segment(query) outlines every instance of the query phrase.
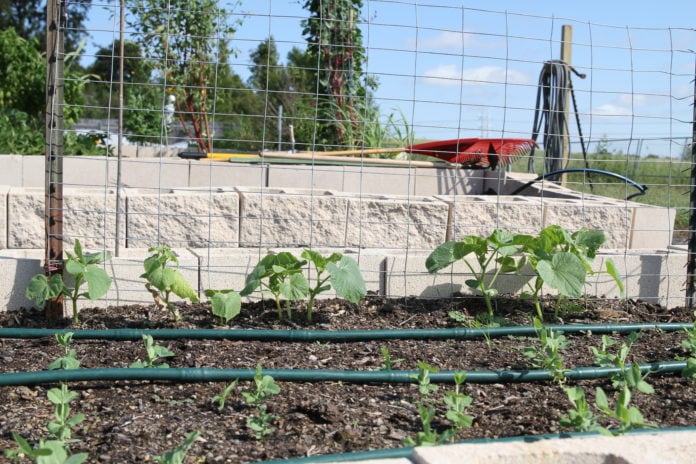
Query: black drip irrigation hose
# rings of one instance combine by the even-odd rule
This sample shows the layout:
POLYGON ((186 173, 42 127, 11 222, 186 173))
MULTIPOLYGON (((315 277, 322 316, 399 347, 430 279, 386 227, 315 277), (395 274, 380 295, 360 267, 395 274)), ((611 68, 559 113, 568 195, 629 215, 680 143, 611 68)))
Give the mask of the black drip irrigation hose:
MULTIPOLYGON (((73 340, 86 339, 118 340, 123 341, 141 339, 144 334, 160 340, 195 339, 250 341, 327 342, 347 342, 400 339, 441 340, 463 340, 487 337, 493 338, 507 336, 535 337, 539 330, 532 326, 511 326, 509 327, 473 328, 424 329, 345 330, 340 331, 295 329, 291 330, 263 329, 120 329, 100 330, 16 328, 0 328, 0 339, 26 339, 50 337, 56 334, 73 333, 73 340)), ((677 331, 693 329, 693 322, 674 322, 670 323, 591 324, 552 324, 543 326, 547 329, 563 333, 622 334, 646 330, 677 331)))
MULTIPOLYGON (((48 383, 115 380, 130 381, 170 381, 186 383, 231 381, 237 379, 242 381, 253 380, 256 373, 255 369, 178 368, 94 368, 92 369, 52 370, 6 373, 0 374, 0 386, 10 386, 43 384, 48 383)), ((389 370, 385 371, 316 370, 310 369, 264 369, 263 373, 272 377, 277 381, 298 382, 392 383, 413 383, 419 371, 389 370)), ((554 380, 550 370, 500 370, 498 371, 466 371, 466 383, 513 383, 554 380)), ((600 379, 622 371, 617 367, 579 367, 565 370, 566 378, 574 380, 585 380, 600 379)), ((660 374, 681 372, 686 366, 686 361, 663 361, 639 364, 642 373, 660 374)), ((441 371, 429 374, 431 381, 437 383, 454 383, 454 371, 441 371)))
POLYGON ((627 201, 637 196, 644 195, 648 188, 648 186, 639 184, 636 182, 622 175, 609 171, 592 168, 567 168, 546 173, 527 183, 518 188, 509 195, 517 195, 535 183, 550 177, 556 176, 565 173, 579 172, 588 173, 594 173, 616 178, 621 180, 637 188, 639 191, 626 197, 627 201))

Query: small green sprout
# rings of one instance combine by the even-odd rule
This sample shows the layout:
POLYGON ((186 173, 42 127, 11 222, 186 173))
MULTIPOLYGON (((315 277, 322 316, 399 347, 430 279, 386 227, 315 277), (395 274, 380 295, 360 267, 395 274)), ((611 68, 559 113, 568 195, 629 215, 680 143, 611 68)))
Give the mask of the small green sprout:
POLYGON ((165 347, 154 343, 153 336, 145 334, 142 337, 146 350, 146 361, 139 361, 135 362, 130 365, 131 368, 168 368, 169 366, 167 363, 159 362, 163 358, 175 356, 175 354, 165 347))
POLYGON ((166 452, 161 456, 152 457, 156 462, 162 464, 185 464, 186 460, 186 455, 196 439, 201 435, 199 431, 193 431, 188 434, 182 443, 178 444, 174 449, 166 452))
POLYGON ((48 369, 51 370, 64 369, 62 370, 77 369, 80 367, 80 362, 77 358, 76 354, 76 350, 69 348, 73 336, 73 332, 68 332, 64 333, 56 333, 55 336, 58 345, 63 348, 63 355, 49 364, 48 369))
POLYGON ((223 388, 220 394, 214 396, 211 400, 212 404, 218 404, 218 411, 221 412, 224 410, 227 399, 231 393, 233 389, 235 389, 238 383, 238 379, 235 379, 234 381, 227 385, 223 388))

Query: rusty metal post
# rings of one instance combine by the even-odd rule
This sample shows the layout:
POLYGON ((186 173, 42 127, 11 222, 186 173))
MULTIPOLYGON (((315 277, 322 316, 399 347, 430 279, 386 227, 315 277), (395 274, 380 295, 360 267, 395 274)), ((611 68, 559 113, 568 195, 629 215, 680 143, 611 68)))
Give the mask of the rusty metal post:
POLYGON ((691 161, 690 192, 689 227, 689 234, 686 276, 686 307, 693 308, 695 303, 696 283, 695 281, 696 277, 696 62, 695 60, 694 79, 694 97, 692 119, 691 161))
MULTIPOLYGON (((47 64, 46 87, 45 136, 45 269, 46 275, 62 274, 63 266, 63 139, 64 119, 63 115, 64 97, 64 33, 67 17, 65 0, 47 0, 47 29, 46 52, 47 64)), ((64 308, 62 296, 47 302, 45 306, 45 317, 50 320, 56 320, 64 317, 64 308)))

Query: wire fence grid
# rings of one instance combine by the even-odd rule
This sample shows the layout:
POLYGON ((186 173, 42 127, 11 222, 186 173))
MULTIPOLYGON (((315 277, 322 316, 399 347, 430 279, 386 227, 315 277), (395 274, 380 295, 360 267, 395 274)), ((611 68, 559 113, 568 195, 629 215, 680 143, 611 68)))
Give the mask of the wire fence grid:
MULTIPOLYGON (((78 29, 71 26, 71 4, 52 1, 57 27, 47 40, 63 69, 49 66, 46 170, 38 156, 15 160, 23 172, 8 181, 7 249, 46 249, 46 265, 58 264, 77 238, 88 248, 112 251, 116 256, 109 267, 116 284, 106 303, 133 303, 143 295, 138 276, 147 248, 165 243, 177 250, 182 268, 199 289, 239 288, 257 261, 269 251, 310 248, 325 252, 340 251, 356 257, 371 292, 389 297, 446 297, 471 291, 465 285, 465 266, 429 275, 424 260, 438 244, 469 234, 486 236, 496 228, 531 234, 553 223, 573 231, 585 227, 603 229, 607 238, 600 261, 612 256, 627 284, 625 297, 675 306, 689 301, 693 199, 695 28, 647 28, 594 23, 575 19, 468 8, 463 4, 385 0, 337 3, 317 12, 291 1, 219 2, 214 0, 91 2, 89 20, 78 29), (463 139, 536 139, 534 154, 498 155, 496 170, 480 159, 462 166, 443 166, 441 158, 411 152, 420 143, 463 139), (355 151, 390 147, 394 152, 332 162, 323 156, 339 150, 355 151), (618 176, 582 171, 549 177, 512 196, 516 188, 556 169, 589 168, 618 176), (86 38, 83 48, 65 50, 62 41, 69 35, 86 38), (635 184, 647 188, 637 197, 635 184), (45 197, 34 187, 45 187, 45 197)), ((591 276, 591 297, 615 299, 619 296, 606 275, 591 276)), ((520 291, 521 283, 513 278, 500 284, 510 292, 520 291)))

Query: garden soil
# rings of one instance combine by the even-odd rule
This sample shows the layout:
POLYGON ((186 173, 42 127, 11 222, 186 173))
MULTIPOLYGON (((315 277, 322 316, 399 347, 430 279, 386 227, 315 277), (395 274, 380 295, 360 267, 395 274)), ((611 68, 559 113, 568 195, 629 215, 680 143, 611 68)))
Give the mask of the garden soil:
MULTIPOLYGON (((277 418, 273 422, 274 431, 264 439, 255 439, 246 421, 257 412, 245 402, 242 392, 251 390, 253 381, 240 381, 230 395, 222 412, 210 401, 228 382, 180 383, 152 381, 93 381, 68 384, 78 395, 71 405, 73 414, 82 413, 86 419, 75 428, 70 452, 87 452, 91 463, 148 463, 183 441, 187 434, 197 429, 201 434, 189 450, 187 463, 240 463, 402 447, 405 439, 422 430, 417 404, 422 398, 416 384, 364 384, 341 382, 277 382, 281 391, 266 402, 268 412, 277 418)), ((476 370, 529 369, 529 363, 523 354, 524 347, 539 345, 535 338, 500 338, 460 341, 391 340, 337 343, 313 342, 178 340, 158 341, 176 355, 165 360, 173 367, 309 369, 327 369, 373 371, 384 367, 385 353, 389 353, 396 369, 417 371, 419 361, 441 370, 476 370)), ((293 306, 293 320, 279 320, 272 302, 249 303, 225 328, 260 329, 306 329, 329 330, 435 328, 462 327, 448 312, 457 311, 471 319, 484 310, 481 301, 470 297, 443 300, 387 299, 371 296, 357 305, 338 300, 318 301, 312 323, 306 321, 302 304, 293 306)), ((456 432, 455 440, 570 432, 558 423, 571 407, 563 390, 551 381, 527 383, 463 384, 462 391, 474 400, 466 412, 474 417, 472 426, 456 432)), ((168 313, 147 305, 86 309, 80 312, 80 322, 73 325, 69 320, 47 325, 40 311, 23 310, 0 313, 1 327, 56 327, 78 329, 135 328, 221 328, 206 304, 180 306, 182 321, 172 322, 168 313)), ((45 393, 57 385, 0 386, 0 449, 17 448, 11 435, 16 432, 31 442, 49 438, 45 424, 53 419, 53 407, 45 393)), ((631 400, 649 421, 660 427, 696 426, 696 381, 681 378, 678 373, 646 377, 655 389, 655 394, 636 393, 631 400)), ((693 312, 685 307, 669 310, 657 305, 631 301, 584 301, 565 306, 557 321, 550 310, 545 316, 547 322, 561 323, 693 322, 693 312)), ((43 370, 62 353, 54 338, 24 340, 0 339, 0 371, 4 372, 43 370)), ((73 340, 72 345, 83 368, 125 367, 145 357, 143 341, 73 340)), ((681 344, 685 332, 645 331, 631 347, 629 360, 640 362, 669 361, 689 356, 681 344)), ((591 366, 595 362, 589 347, 600 347, 601 336, 584 333, 566 336, 571 345, 563 353, 567 367, 591 366)), ((533 308, 527 301, 498 299, 496 313, 512 324, 530 324, 533 308)), ((455 386, 442 383, 432 397, 438 406, 433 426, 438 432, 450 428, 442 397, 455 386)), ((583 385, 591 402, 596 387, 613 392, 610 380, 566 381, 566 386, 583 385)), ((625 341, 625 336, 613 335, 617 341, 625 341)), ((605 422, 605 427, 616 427, 617 423, 605 422)))

